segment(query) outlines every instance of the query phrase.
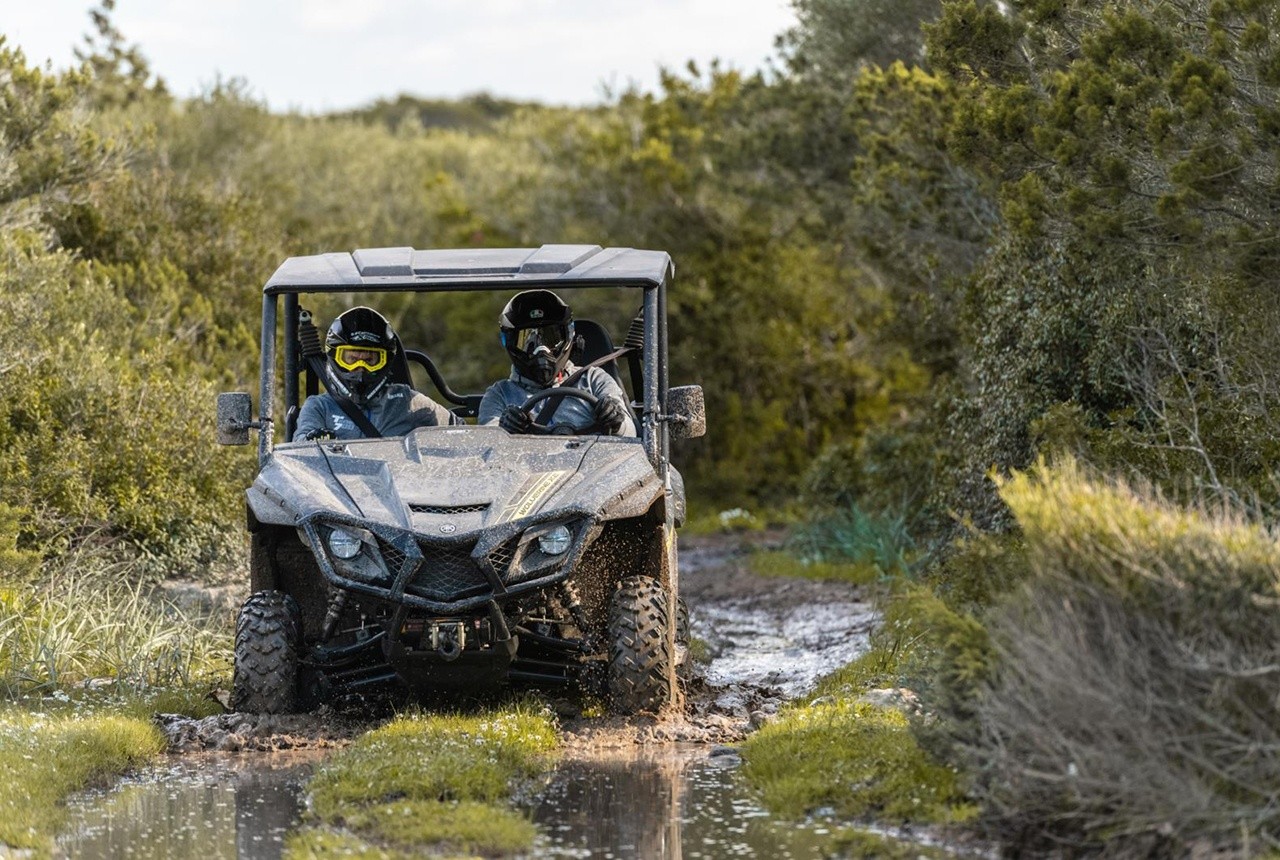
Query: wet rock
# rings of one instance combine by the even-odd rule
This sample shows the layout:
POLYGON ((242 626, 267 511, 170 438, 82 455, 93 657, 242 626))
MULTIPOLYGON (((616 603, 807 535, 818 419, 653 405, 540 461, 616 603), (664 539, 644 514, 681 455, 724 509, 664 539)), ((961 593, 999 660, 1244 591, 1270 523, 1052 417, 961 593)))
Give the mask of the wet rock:
POLYGON ((708 754, 709 757, 739 756, 739 751, 737 747, 726 745, 717 745, 712 748, 708 754))
POLYGON ((925 712, 918 696, 914 691, 907 688, 880 688, 867 691, 860 696, 860 700, 876 706, 890 708, 902 711, 909 716, 922 717, 925 712))
POLYGON ((189 752, 205 750, 236 751, 273 751, 293 749, 333 747, 344 744, 357 734, 372 727, 372 722, 339 717, 329 709, 323 708, 311 714, 263 715, 233 713, 198 719, 172 714, 157 714, 155 720, 165 735, 171 752, 189 752))

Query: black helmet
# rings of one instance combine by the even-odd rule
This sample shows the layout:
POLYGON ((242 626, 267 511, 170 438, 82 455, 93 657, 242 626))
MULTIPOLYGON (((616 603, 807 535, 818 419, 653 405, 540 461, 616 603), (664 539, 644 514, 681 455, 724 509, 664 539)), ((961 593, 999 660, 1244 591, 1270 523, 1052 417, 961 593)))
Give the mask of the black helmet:
POLYGON ((327 383, 332 393, 350 400, 358 406, 365 407, 382 391, 388 382, 393 361, 396 357, 399 342, 388 322, 382 315, 368 307, 357 307, 345 311, 334 320, 326 335, 327 383))
POLYGON ((546 387, 554 382, 567 365, 574 342, 574 326, 570 309, 555 293, 545 290, 529 290, 515 295, 502 311, 499 321, 501 340, 519 374, 546 387))

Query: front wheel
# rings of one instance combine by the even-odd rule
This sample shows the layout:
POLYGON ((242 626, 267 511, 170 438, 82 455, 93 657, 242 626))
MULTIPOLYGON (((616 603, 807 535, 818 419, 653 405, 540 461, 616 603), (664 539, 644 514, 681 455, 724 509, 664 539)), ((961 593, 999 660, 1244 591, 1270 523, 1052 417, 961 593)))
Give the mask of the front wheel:
POLYGON ((279 591, 260 591, 250 596, 241 609, 237 621, 232 704, 235 710, 248 713, 281 714, 296 710, 297 696, 298 653, 300 642, 300 614, 297 603, 291 596, 279 591))
POLYGON ((610 646, 608 681, 611 707, 618 713, 628 714, 644 711, 658 711, 671 700, 670 675, 672 657, 668 635, 667 593, 664 587, 651 577, 635 576, 623 580, 611 600, 608 619, 610 646))

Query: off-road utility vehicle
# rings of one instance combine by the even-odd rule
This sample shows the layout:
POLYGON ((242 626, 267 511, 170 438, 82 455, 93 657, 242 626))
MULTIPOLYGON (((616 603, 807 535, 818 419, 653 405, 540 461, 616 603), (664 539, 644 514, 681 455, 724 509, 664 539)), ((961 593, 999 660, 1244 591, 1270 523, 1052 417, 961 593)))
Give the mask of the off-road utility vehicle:
MULTIPOLYGON (((224 393, 218 400, 219 442, 248 445, 250 429, 259 430, 259 470, 247 494, 252 590, 237 623, 233 701, 240 711, 278 713, 306 708, 338 695, 391 685, 417 695, 446 690, 478 691, 505 684, 576 684, 600 690, 621 713, 659 709, 674 699, 680 636, 676 534, 685 514, 684 482, 669 462, 669 440, 700 435, 706 430, 700 386, 668 387, 666 294, 674 269, 666 252, 549 244, 537 249, 431 250, 384 248, 286 259, 264 287, 259 415, 254 421, 249 393, 224 393), (319 392, 323 355, 319 334, 299 297, 327 293, 573 290, 607 286, 639 312, 617 351, 604 327, 577 319, 578 365, 596 363, 628 387, 639 436, 511 434, 496 426, 424 426, 406 436, 348 441, 292 439, 300 398, 319 392), (285 416, 281 444, 276 444, 275 406, 282 397, 285 416)), ((407 347, 392 380, 411 383, 409 361, 420 366, 456 414, 473 419, 481 396, 455 394, 432 358, 407 347)), ((590 396, 576 388, 553 388, 530 399, 590 396)))

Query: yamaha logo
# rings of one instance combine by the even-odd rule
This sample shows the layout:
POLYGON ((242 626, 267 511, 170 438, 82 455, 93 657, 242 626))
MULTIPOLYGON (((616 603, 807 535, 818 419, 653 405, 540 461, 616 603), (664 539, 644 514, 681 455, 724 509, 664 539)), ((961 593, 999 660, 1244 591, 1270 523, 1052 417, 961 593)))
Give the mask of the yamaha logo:
POLYGON ((446 523, 439 526, 440 532, 444 534, 453 534, 456 530, 456 526, 450 523, 446 523))

